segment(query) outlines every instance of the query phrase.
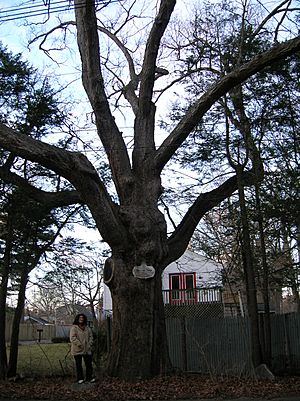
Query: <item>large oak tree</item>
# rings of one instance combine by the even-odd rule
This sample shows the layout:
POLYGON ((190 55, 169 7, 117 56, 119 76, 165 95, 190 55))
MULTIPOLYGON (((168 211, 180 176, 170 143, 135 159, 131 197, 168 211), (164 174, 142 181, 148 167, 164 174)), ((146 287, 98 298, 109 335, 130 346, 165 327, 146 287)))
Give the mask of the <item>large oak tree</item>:
MULTIPOLYGON (((103 239, 111 247, 111 257, 106 261, 105 278, 111 291, 113 303, 113 335, 108 367, 109 374, 128 379, 146 378, 169 368, 169 364, 161 287, 161 274, 164 268, 183 254, 196 227, 204 214, 237 190, 237 177, 233 175, 208 192, 200 192, 195 202, 191 205, 172 234, 168 237, 166 221, 158 206, 160 197, 164 190, 161 183, 161 174, 172 157, 208 110, 224 95, 267 66, 300 51, 300 36, 277 44, 267 51, 256 55, 249 61, 223 76, 198 98, 168 135, 161 145, 156 148, 155 137, 155 126, 156 108, 154 101, 156 78, 166 71, 157 68, 163 38, 176 5, 176 0, 161 0, 147 38, 140 70, 134 65, 130 52, 97 20, 95 0, 74 0, 77 38, 82 68, 82 82, 92 108, 98 136, 106 152, 116 193, 113 198, 97 170, 83 153, 73 152, 36 140, 20 133, 4 124, 0 124, 0 146, 7 151, 52 170, 70 182, 74 188, 71 192, 48 193, 27 183, 24 189, 36 200, 58 204, 72 203, 76 198, 88 206, 103 239), (106 32, 122 50, 129 65, 130 79, 122 88, 122 94, 131 106, 134 116, 133 139, 133 152, 129 153, 121 131, 115 120, 109 100, 104 78, 99 37, 100 32, 106 32), (148 267, 148 278, 143 278, 137 267, 142 270, 148 267)), ((243 184, 252 185, 254 173, 251 168, 243 172, 243 184)), ((22 186, 22 180, 14 173, 7 170, 5 178, 22 186)))

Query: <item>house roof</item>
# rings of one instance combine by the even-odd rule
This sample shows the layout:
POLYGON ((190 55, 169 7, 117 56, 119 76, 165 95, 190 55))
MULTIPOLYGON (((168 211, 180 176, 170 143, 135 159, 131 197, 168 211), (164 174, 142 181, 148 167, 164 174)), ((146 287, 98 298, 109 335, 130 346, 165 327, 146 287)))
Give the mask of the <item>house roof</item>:
POLYGON ((31 321, 33 323, 44 325, 51 324, 50 322, 42 318, 36 316, 32 316, 30 315, 28 316, 24 316, 24 320, 27 321, 31 321))
POLYGON ((61 316, 65 315, 75 317, 75 315, 82 313, 86 315, 88 321, 92 321, 93 320, 93 316, 91 312, 88 308, 80 304, 70 305, 71 304, 63 306, 57 308, 56 310, 56 314, 57 316, 61 316))
MULTIPOLYGON (((167 279, 168 275, 174 273, 184 273, 195 272, 197 276, 197 280, 201 283, 207 286, 219 286, 222 284, 221 275, 222 265, 204 256, 187 249, 183 255, 177 260, 173 262, 167 266, 163 273, 163 279, 167 279)), ((165 284, 165 288, 168 286, 165 284)))

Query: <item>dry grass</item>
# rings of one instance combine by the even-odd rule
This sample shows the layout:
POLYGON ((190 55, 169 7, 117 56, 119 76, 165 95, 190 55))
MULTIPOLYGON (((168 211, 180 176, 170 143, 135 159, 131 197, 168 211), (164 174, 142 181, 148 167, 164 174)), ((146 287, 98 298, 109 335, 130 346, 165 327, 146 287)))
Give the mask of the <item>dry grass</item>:
POLYGON ((74 371, 74 367, 73 358, 70 354, 70 345, 66 343, 45 344, 34 343, 36 344, 21 345, 19 346, 18 361, 18 372, 21 376, 30 377, 60 376, 72 375, 74 371))

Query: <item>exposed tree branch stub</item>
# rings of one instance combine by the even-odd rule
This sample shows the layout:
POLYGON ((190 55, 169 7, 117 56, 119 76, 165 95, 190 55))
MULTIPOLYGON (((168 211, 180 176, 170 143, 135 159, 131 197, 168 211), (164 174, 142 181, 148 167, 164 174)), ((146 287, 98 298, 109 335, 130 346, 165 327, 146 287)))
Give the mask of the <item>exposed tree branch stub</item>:
POLYGON ((181 73, 180 71, 180 75, 179 77, 174 79, 167 85, 161 89, 155 92, 159 93, 156 98, 155 103, 160 99, 160 97, 172 87, 179 83, 186 78, 190 77, 194 74, 199 73, 205 71, 211 72, 217 76, 221 76, 221 71, 218 70, 208 66, 209 67, 202 67, 193 69, 186 73, 181 73))
POLYGON ((256 56, 249 62, 240 66, 239 68, 233 71, 222 78, 205 93, 191 108, 181 120, 179 123, 162 144, 158 150, 155 159, 156 165, 159 170, 162 170, 166 163, 170 160, 174 153, 192 131, 200 120, 213 104, 228 92, 232 88, 237 85, 242 83, 251 76, 260 71, 267 66, 277 61, 285 58, 295 53, 300 50, 300 36, 278 45, 269 50, 256 56))

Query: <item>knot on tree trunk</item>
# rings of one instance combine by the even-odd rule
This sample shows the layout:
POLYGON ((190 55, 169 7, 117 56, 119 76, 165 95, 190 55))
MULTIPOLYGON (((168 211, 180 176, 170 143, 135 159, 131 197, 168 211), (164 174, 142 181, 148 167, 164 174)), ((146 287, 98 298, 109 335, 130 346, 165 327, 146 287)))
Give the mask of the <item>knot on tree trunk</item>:
POLYGON ((132 205, 128 206, 120 206, 120 216, 125 227, 127 228, 130 239, 130 245, 133 249, 134 258, 133 265, 139 265, 144 262, 148 265, 156 266, 165 255, 167 251, 166 243, 167 237, 166 223, 164 217, 157 207, 154 207, 150 205, 143 206, 137 205, 132 205))

